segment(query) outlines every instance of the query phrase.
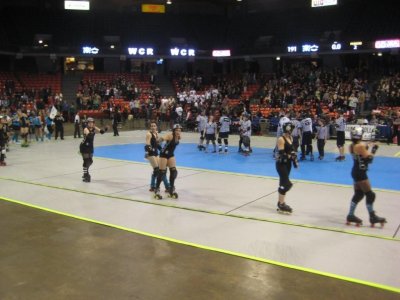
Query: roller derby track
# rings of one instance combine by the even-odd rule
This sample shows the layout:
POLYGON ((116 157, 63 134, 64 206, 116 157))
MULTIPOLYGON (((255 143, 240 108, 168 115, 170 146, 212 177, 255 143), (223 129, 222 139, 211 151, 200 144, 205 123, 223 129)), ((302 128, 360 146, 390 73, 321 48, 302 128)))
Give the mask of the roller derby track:
POLYGON ((122 132, 120 137, 96 135, 94 163, 90 169, 91 182, 82 182, 82 159, 77 153, 79 141, 69 137, 62 141, 31 144, 29 148, 12 147, 7 156, 7 166, 0 169, 0 200, 35 208, 66 216, 168 241, 245 258, 364 285, 400 294, 400 185, 399 180, 400 158, 394 157, 399 148, 382 145, 369 171, 369 175, 376 197, 374 208, 378 215, 386 218, 387 222, 381 229, 380 223, 371 228, 364 200, 360 202, 354 214, 363 221, 363 226, 346 225, 346 217, 353 192, 350 171, 352 162, 348 155, 345 161, 335 162, 336 152, 333 141, 328 142, 324 160, 301 161, 299 169, 292 169, 291 178, 294 185, 287 194, 286 201, 294 211, 290 214, 277 213, 278 179, 272 154, 275 138, 257 137, 252 140, 253 153, 246 157, 237 152, 237 136, 231 136, 228 154, 206 153, 197 149, 197 133, 183 133, 183 138, 175 153, 178 173, 176 188, 179 199, 169 198, 161 187, 162 200, 154 199, 154 193, 148 192, 152 169, 144 157, 143 143, 146 131, 122 132))

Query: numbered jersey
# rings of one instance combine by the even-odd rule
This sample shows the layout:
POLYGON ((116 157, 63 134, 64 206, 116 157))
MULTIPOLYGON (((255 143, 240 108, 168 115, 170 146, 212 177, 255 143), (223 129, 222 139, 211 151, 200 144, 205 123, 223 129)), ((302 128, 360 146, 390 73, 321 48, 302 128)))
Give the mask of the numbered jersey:
POLYGON ((337 131, 345 131, 346 123, 345 119, 343 117, 339 117, 336 121, 336 125, 337 131))
POLYGON ((304 133, 305 132, 311 132, 312 130, 312 122, 311 118, 307 118, 303 119, 300 123, 301 123, 301 127, 304 133))
POLYGON ((230 126, 231 122, 230 118, 226 116, 222 116, 219 121, 220 124, 220 128, 219 132, 229 132, 230 130, 230 126))
POLYGON ((204 116, 199 115, 196 120, 198 123, 198 128, 199 132, 201 132, 205 129, 207 122, 207 118, 208 117, 204 116))

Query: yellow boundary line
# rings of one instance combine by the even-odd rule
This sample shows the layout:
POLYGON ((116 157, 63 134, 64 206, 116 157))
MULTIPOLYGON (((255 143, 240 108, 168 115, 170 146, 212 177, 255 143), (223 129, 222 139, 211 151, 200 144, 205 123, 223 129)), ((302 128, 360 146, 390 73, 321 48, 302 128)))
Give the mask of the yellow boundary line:
POLYGON ((282 267, 299 271, 301 271, 323 276, 372 287, 397 293, 400 293, 400 288, 384 285, 362 280, 321 271, 313 269, 284 263, 272 260, 257 257, 213 247, 205 246, 200 244, 192 243, 176 239, 166 237, 128 228, 109 223, 102 222, 92 219, 82 217, 54 210, 12 199, 3 197, 0 197, 0 200, 22 205, 33 208, 56 214, 76 219, 125 231, 174 243, 210 251, 243 258, 259 262, 265 263, 282 267))
POLYGON ((400 238, 396 238, 387 236, 377 235, 346 230, 328 227, 319 226, 283 221, 273 219, 261 218, 232 214, 228 214, 221 212, 187 207, 159 202, 153 202, 125 197, 98 193, 85 191, 69 188, 45 184, 10 178, 0 177, 0 181, 1 180, 27 184, 61 190, 84 194, 103 197, 107 198, 114 199, 129 201, 148 205, 152 205, 183 210, 194 212, 240 219, 257 221, 303 228, 321 230, 345 234, 348 234, 365 237, 382 239, 384 240, 395 241, 399 242, 400 238))
MULTIPOLYGON (((277 177, 261 175, 256 175, 243 173, 239 173, 226 171, 222 171, 206 169, 180 166, 178 165, 180 169, 200 171, 210 173, 230 175, 244 177, 258 178, 276 180, 280 179, 277 177)), ((353 185, 338 184, 321 182, 305 180, 297 179, 291 179, 292 182, 296 182, 301 183, 318 185, 336 187, 350 188, 353 189, 353 185)), ((102 157, 96 156, 96 160, 97 159, 112 161, 124 162, 132 164, 149 165, 149 163, 143 162, 125 160, 109 158, 102 157)), ((374 188, 374 191, 378 191, 383 192, 398 194, 400 195, 400 191, 384 189, 374 188)))

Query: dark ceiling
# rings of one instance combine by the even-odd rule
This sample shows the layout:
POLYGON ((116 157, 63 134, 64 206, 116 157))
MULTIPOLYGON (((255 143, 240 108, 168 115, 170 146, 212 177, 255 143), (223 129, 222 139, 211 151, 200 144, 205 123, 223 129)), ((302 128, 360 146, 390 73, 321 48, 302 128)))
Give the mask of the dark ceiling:
MULTIPOLYGON (((206 12, 208 8, 210 14, 213 10, 228 9, 241 9, 249 13, 277 10, 281 10, 295 8, 303 8, 310 7, 311 0, 243 0, 239 2, 236 0, 171 0, 172 4, 167 6, 167 10, 175 11, 178 10, 184 12, 200 10, 200 13, 206 12)), ((137 10, 142 3, 155 4, 165 4, 167 0, 90 0, 92 10, 108 10, 112 11, 137 10)), ((0 7, 33 7, 45 9, 62 9, 64 1, 62 0, 0 0, 0 7)), ((351 2, 358 1, 360 0, 338 0, 339 2, 351 2)))

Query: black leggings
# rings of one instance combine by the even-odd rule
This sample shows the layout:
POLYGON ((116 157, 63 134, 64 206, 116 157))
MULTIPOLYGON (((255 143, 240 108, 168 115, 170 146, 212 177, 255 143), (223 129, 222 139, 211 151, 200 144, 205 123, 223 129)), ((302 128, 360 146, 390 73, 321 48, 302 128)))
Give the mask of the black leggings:
POLYGON ((288 190, 292 187, 292 184, 289 178, 290 173, 291 169, 291 163, 290 159, 287 163, 283 163, 277 162, 276 165, 276 169, 279 175, 279 187, 278 192, 283 195, 285 195, 288 190))

